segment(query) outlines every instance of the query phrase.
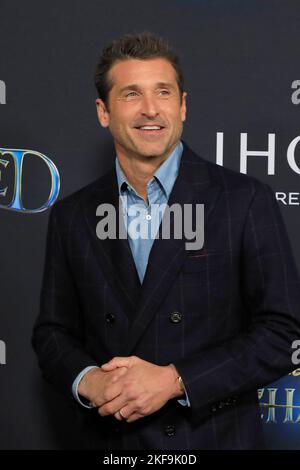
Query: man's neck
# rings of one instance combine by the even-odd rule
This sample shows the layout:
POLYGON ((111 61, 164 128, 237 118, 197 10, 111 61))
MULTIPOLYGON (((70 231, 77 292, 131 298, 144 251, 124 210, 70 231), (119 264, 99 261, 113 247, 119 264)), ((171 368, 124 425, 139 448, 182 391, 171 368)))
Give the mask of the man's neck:
POLYGON ((121 152, 117 152, 117 156, 122 170, 125 176, 130 184, 136 191, 139 195, 143 197, 146 202, 147 200, 147 186, 148 182, 152 179, 154 174, 157 170, 172 153, 175 147, 166 155, 154 157, 144 157, 139 158, 126 155, 121 152))

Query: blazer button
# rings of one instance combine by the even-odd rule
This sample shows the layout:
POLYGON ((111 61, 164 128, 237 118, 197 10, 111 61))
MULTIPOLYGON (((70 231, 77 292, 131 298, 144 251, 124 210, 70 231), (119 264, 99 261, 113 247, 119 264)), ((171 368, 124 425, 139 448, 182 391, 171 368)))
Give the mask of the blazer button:
POLYGON ((172 312, 169 317, 171 322, 174 323, 178 323, 182 320, 182 316, 183 316, 181 313, 176 311, 177 312, 172 312))
POLYGON ((168 425, 164 427, 165 434, 169 437, 171 437, 175 435, 176 431, 176 429, 174 425, 168 425))
POLYGON ((105 316, 105 321, 109 324, 110 324, 114 323, 115 319, 115 315, 112 313, 107 313, 105 316))

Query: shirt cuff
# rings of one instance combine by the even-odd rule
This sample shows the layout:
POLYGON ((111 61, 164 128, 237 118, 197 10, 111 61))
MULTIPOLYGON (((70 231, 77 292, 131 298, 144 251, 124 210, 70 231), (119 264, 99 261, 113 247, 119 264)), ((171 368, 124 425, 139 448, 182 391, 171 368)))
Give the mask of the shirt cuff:
POLYGON ((185 397, 184 399, 180 399, 176 400, 181 404, 179 405, 191 407, 190 401, 188 397, 187 393, 185 393, 185 397))
POLYGON ((84 407, 89 409, 93 408, 89 401, 84 399, 84 398, 79 396, 78 391, 78 387, 80 382, 86 373, 90 371, 90 370, 94 368, 99 368, 96 366, 89 366, 87 367, 81 371, 75 379, 72 385, 72 393, 76 401, 84 407), (85 404, 84 402, 83 400, 85 400, 85 404))
POLYGON ((185 387, 183 382, 181 381, 182 384, 184 389, 185 394, 185 398, 181 399, 176 400, 183 406, 186 406, 191 407, 190 401, 185 387))

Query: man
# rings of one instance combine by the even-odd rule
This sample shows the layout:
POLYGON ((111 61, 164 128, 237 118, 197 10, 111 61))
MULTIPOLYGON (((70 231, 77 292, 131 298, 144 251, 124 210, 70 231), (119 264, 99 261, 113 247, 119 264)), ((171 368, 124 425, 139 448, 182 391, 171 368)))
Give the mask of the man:
POLYGON ((96 104, 100 124, 112 133, 116 154, 115 165, 109 173, 53 206, 50 214, 40 313, 34 329, 33 342, 44 376, 77 403, 84 428, 82 446, 100 449, 264 449, 264 444, 257 389, 292 371, 291 344, 300 334, 300 295, 299 282, 288 239, 274 194, 269 187, 253 178, 225 169, 198 156, 180 139, 186 115, 186 93, 177 56, 163 40, 150 33, 123 36, 104 50, 96 72, 96 84, 99 95, 96 104), (143 216, 142 229, 148 233, 148 224, 164 222, 166 212, 158 218, 157 206, 204 204, 204 246, 199 249, 187 248, 185 237, 132 237, 128 228, 133 209, 138 207, 143 216), (128 237, 98 237, 99 209, 106 203, 118 210, 117 226, 127 227, 128 237))

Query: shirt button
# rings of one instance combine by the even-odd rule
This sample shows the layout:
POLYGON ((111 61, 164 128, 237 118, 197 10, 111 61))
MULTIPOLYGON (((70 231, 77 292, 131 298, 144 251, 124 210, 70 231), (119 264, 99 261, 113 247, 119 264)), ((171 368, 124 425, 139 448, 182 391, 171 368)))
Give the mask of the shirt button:
POLYGON ((105 321, 109 324, 110 324, 114 323, 115 319, 115 315, 113 313, 109 313, 105 315, 105 321))
POLYGON ((174 436, 176 432, 176 429, 174 425, 167 425, 166 427, 165 425, 164 431, 167 436, 170 437, 174 436))
POLYGON ((175 312, 171 313, 169 318, 172 323, 179 323, 182 319, 182 314, 179 312, 175 312))
POLYGON ((147 220, 151 220, 151 215, 149 214, 147 214, 146 217, 147 220))

